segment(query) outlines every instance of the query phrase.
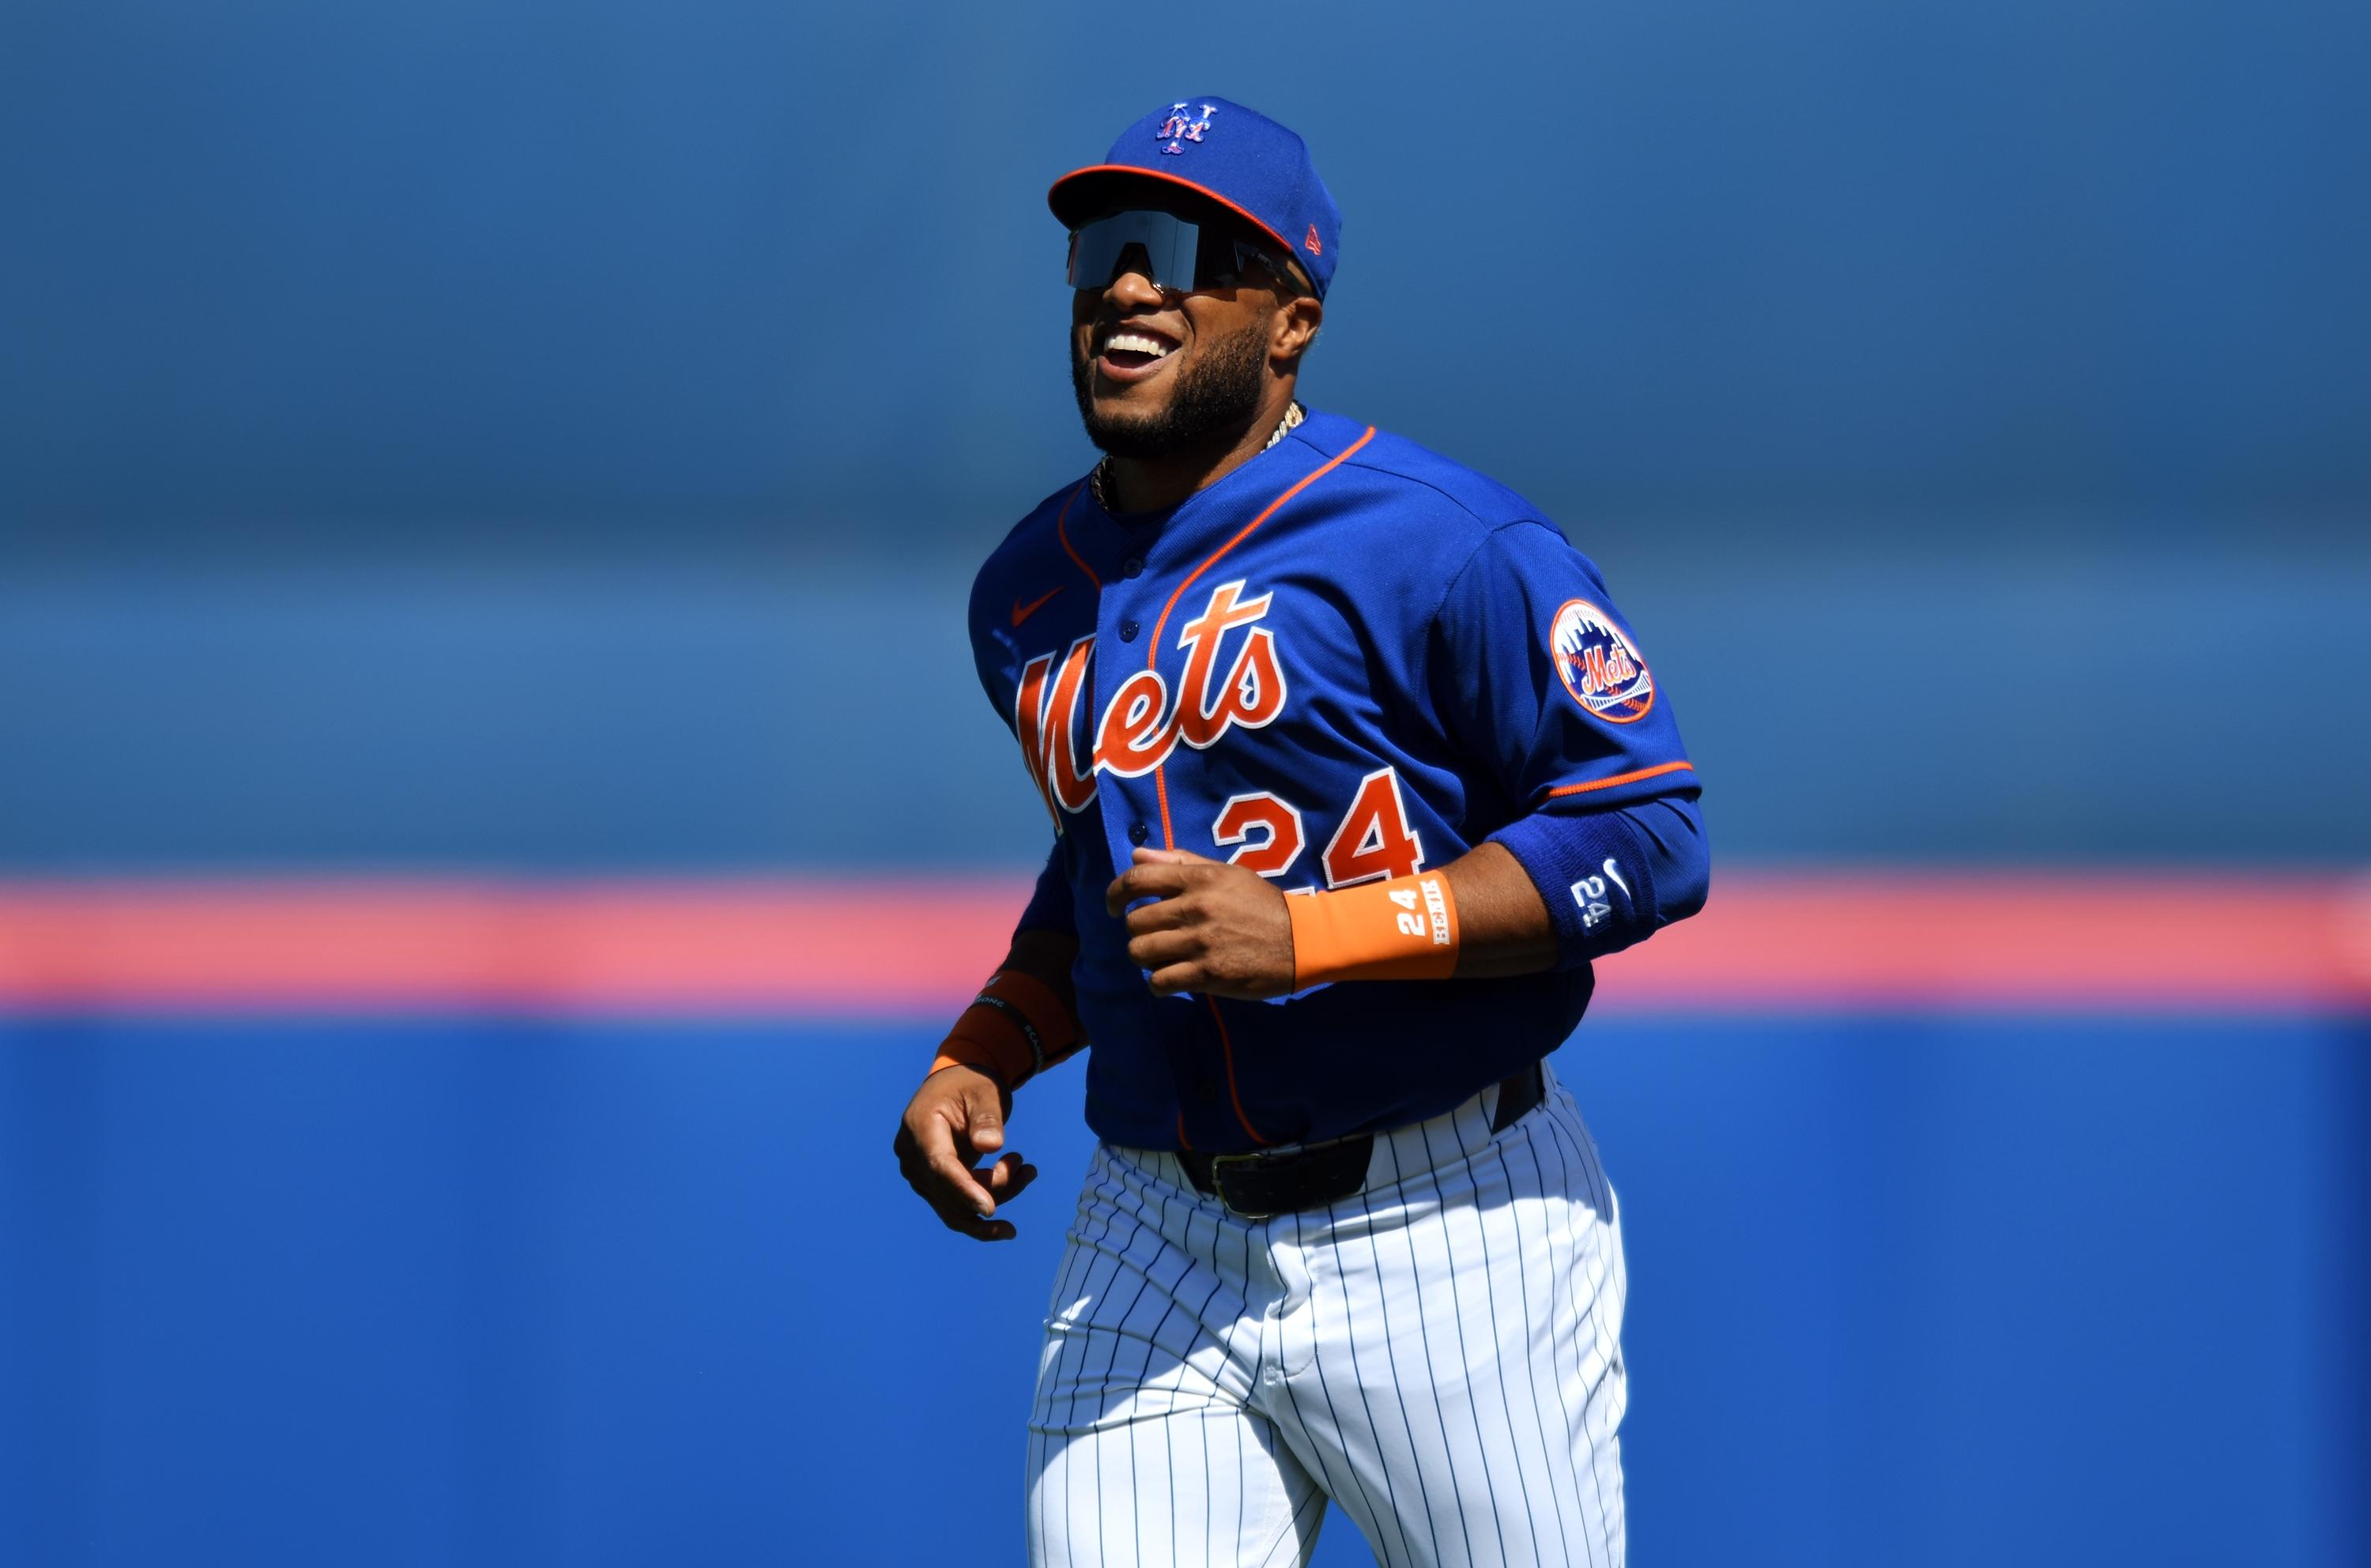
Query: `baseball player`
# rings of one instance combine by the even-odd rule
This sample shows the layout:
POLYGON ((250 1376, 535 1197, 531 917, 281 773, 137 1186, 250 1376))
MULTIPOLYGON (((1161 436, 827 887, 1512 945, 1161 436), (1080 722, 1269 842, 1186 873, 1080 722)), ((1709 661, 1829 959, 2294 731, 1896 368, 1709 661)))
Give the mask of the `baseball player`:
MULTIPOLYGON (((1049 192, 1069 237, 1071 361, 1079 409, 1104 460, 1031 511, 980 570, 969 609, 978 674, 1049 813, 1053 848, 1003 963, 949 1033, 896 1135, 903 1174, 952 1229, 989 1241, 1015 1233, 1001 1213, 1035 1172, 1003 1146, 1012 1091, 1091 1040, 1085 1112, 1099 1138, 1051 1301, 1028 1438, 1026 1518, 1036 1565, 1305 1563, 1331 1498, 1386 1565, 1623 1562, 1624 1267, 1618 1209, 1578 1109, 1543 1061, 1577 1026, 1592 990, 1591 963, 1701 907, 1709 861, 1671 703, 1594 567, 1520 495, 1408 442, 1295 399, 1340 256, 1339 213, 1297 134, 1236 103, 1199 96, 1164 104, 1049 192)), ((1443 290, 1472 291, 1481 271, 1549 260, 1444 237, 1436 257, 1443 290)), ((1555 294, 1518 306, 1498 287, 1476 324, 1529 349, 1555 294)))

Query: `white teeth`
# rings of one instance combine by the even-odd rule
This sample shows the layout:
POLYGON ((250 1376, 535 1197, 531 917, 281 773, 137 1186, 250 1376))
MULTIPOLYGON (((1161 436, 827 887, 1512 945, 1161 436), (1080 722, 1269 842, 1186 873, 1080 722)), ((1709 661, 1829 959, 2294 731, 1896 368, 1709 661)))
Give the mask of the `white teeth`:
POLYGON ((1104 345, 1105 352, 1134 352, 1164 358, 1171 351, 1171 345, 1145 334, 1123 331, 1115 333, 1106 340, 1104 345))

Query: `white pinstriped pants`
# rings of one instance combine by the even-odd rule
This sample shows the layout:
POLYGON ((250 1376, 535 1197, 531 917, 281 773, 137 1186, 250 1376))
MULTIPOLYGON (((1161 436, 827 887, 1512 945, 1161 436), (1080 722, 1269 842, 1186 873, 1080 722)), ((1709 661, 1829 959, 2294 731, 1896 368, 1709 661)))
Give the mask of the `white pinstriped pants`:
POLYGON ((1036 1568, 1259 1568, 1308 1562, 1329 1496, 1350 1516, 1385 1568, 1517 1564, 1620 1568, 1625 1553, 1618 1427, 1626 1399, 1619 1335, 1625 1289, 1618 1208, 1578 1108, 1550 1073, 1545 1101, 1494 1137, 1495 1087, 1443 1115, 1378 1136, 1366 1190, 1326 1209, 1248 1222, 1196 1192, 1172 1155, 1103 1146, 1093 1161, 1052 1300, 1030 1428, 1027 1501, 1030 1560, 1036 1568))

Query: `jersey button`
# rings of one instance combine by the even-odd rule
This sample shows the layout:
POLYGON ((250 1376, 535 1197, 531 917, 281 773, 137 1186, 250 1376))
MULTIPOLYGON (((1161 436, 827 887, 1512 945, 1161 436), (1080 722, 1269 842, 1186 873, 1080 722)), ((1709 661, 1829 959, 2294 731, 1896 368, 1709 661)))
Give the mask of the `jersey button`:
POLYGON ((1140 628, 1139 623, 1133 619, 1125 619, 1120 624, 1118 628, 1121 640, 1125 642, 1132 642, 1140 628))
POLYGON ((1197 1076, 1191 1085, 1191 1090, 1197 1098, 1205 1101, 1213 1100, 1216 1096, 1218 1087, 1214 1079, 1207 1075, 1197 1076))
POLYGON ((1140 820, 1130 823, 1128 835, 1132 844, 1139 846, 1143 845, 1149 840, 1150 831, 1148 824, 1140 820))
POLYGON ((1122 563, 1121 571, 1124 578, 1132 579, 1139 577, 1143 570, 1143 563, 1140 559, 1129 558, 1122 563))

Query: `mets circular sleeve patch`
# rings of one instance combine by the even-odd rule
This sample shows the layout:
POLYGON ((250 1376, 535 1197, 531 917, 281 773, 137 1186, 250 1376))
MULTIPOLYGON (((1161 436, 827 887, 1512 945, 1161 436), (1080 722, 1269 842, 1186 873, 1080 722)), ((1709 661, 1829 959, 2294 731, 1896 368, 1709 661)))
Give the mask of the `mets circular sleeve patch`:
POLYGON ((1652 707, 1655 685, 1641 653, 1604 610, 1585 599, 1565 601, 1556 613, 1550 632, 1551 653, 1566 690, 1587 711, 1612 723, 1632 723, 1644 717, 1652 707))

